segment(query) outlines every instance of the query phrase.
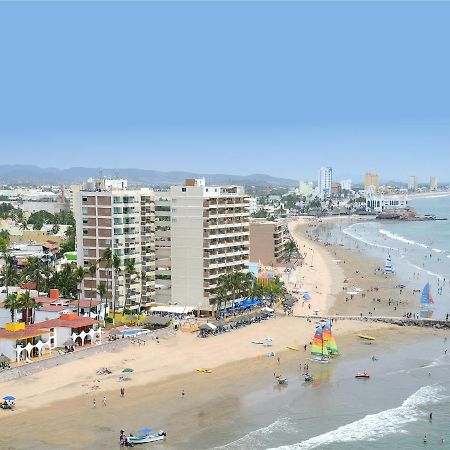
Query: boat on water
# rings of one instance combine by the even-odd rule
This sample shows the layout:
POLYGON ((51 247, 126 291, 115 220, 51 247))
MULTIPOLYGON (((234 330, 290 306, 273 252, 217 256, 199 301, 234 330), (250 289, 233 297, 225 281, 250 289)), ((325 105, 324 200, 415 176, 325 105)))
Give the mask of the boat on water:
POLYGON ((357 334, 357 338, 358 337, 364 340, 374 341, 376 339, 375 337, 363 334, 357 334))
POLYGON ((151 429, 143 429, 139 431, 139 435, 135 436, 131 435, 127 437, 128 442, 133 445, 139 444, 143 444, 161 441, 165 440, 167 435, 164 431, 160 430, 160 431, 156 433, 152 433, 151 429))
POLYGON ((323 334, 323 326, 318 326, 314 335, 311 348, 311 360, 321 363, 329 363, 330 357, 325 340, 323 334))
POLYGON ((332 334, 332 329, 331 320, 326 320, 322 328, 323 330, 323 340, 325 341, 329 356, 331 357, 335 357, 339 355, 338 349, 336 343, 336 342, 332 334))
POLYGON ((386 260, 385 267, 385 271, 384 269, 385 274, 389 273, 393 273, 395 272, 394 268, 392 264, 391 256, 389 254, 386 260))
POLYGON ((369 379, 370 377, 370 375, 366 372, 359 372, 355 374, 355 378, 360 378, 369 379))
POLYGON ((431 290, 429 282, 427 282, 424 287, 421 294, 420 306, 423 308, 432 308, 434 305, 434 301, 431 292, 431 290))

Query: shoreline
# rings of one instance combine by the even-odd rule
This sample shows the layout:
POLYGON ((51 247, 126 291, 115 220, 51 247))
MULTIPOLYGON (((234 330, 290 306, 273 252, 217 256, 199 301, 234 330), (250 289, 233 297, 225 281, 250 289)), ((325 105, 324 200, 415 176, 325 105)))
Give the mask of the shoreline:
MULTIPOLYGON (((154 427, 168 432, 169 440, 164 444, 164 448, 179 448, 181 436, 192 436, 195 430, 209 430, 215 420, 226 421, 239 410, 241 396, 260 386, 273 385, 272 373, 279 370, 291 372, 297 368, 300 360, 306 360, 310 352, 286 350, 288 345, 301 347, 310 342, 315 328, 314 322, 295 317, 295 313, 311 313, 317 308, 323 314, 346 310, 356 312, 361 308, 361 297, 345 303, 344 280, 363 259, 370 272, 376 262, 351 250, 349 254, 336 254, 341 248, 327 247, 297 232, 298 225, 303 226, 308 223, 292 222, 292 236, 300 243, 299 250, 307 253, 303 266, 296 271, 295 285, 311 293, 311 311, 301 299, 294 307, 294 316, 287 317, 278 312, 277 317, 214 337, 199 339, 193 334, 182 333, 162 339, 160 344, 150 342, 141 348, 128 346, 123 349, 90 356, 13 381, 0 384, 3 392, 13 393, 18 399, 18 408, 11 414, 0 414, 0 421, 8 431, 0 437, 0 448, 25 449, 30 440, 36 443, 35 450, 48 449, 83 449, 94 443, 96 448, 111 449, 111 442, 117 442, 118 432, 122 427, 131 428, 154 427), (51 417, 52 431, 46 434, 36 419, 36 411, 46 417, 51 417), (135 370, 130 381, 119 383, 117 379, 122 367, 131 367, 135 370), (273 338, 273 348, 265 348, 251 343, 251 340, 273 338), (95 371, 105 366, 113 370, 113 375, 97 376, 95 371), (26 438, 16 439, 13 431, 24 426, 26 438), (196 373, 196 367, 207 367, 213 369, 213 374, 196 373), (335 264, 336 256, 348 258, 346 264, 335 264), (279 367, 276 357, 268 358, 267 351, 274 351, 281 360, 279 367), (125 399, 119 398, 120 387, 126 388, 125 399), (103 396, 107 397, 108 407, 101 406, 103 396), (184 388, 187 396, 181 401, 181 392, 184 388), (96 398, 97 408, 92 407, 92 398, 96 398), (100 386, 95 391, 90 388, 96 385, 100 386), (218 401, 223 406, 214 408, 218 401), (21 444, 19 439, 29 439, 21 444)), ((339 321, 333 325, 333 331, 344 354, 350 355, 359 350, 366 351, 355 338, 355 333, 362 332, 380 335, 380 342, 397 333, 399 328, 392 325, 339 321)), ((408 339, 414 340, 418 334, 430 336, 436 334, 436 330, 405 330, 408 339)), ((358 279, 355 274, 355 281, 360 285, 373 279, 358 279)))

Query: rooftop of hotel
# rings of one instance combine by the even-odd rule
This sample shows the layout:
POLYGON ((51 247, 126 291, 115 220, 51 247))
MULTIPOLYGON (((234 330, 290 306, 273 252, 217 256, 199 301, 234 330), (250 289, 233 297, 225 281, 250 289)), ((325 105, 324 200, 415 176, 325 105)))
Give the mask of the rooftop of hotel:
POLYGON ((75 312, 71 314, 61 314, 60 318, 51 319, 46 321, 40 322, 36 324, 30 325, 30 327, 43 328, 79 328, 99 323, 99 321, 89 318, 90 317, 77 316, 75 312))

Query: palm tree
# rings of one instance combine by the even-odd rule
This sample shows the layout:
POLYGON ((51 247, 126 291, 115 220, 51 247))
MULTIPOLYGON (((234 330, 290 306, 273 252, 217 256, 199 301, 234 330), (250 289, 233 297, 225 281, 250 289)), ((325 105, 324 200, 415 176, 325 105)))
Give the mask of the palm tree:
POLYGON ((125 268, 125 287, 126 291, 125 296, 125 302, 124 309, 126 308, 127 304, 127 300, 130 288, 133 275, 137 274, 135 266, 135 262, 132 258, 130 259, 126 259, 124 264, 125 268))
POLYGON ((290 259, 292 255, 296 250, 297 252, 297 247, 296 243, 292 240, 288 240, 284 245, 284 249, 285 251, 288 255, 289 259, 290 259))
POLYGON ((116 294, 117 278, 121 271, 121 261, 120 257, 116 254, 114 254, 113 257, 112 263, 114 278, 114 289, 112 289, 113 293, 112 297, 113 307, 113 321, 115 320, 116 300, 116 294))
MULTIPOLYGON (((111 291, 112 289, 112 271, 111 271, 113 264, 113 253, 110 247, 108 247, 104 249, 102 254, 98 261, 99 263, 103 262, 105 267, 106 268, 109 275, 110 280, 111 291)), ((107 292, 108 290, 108 282, 107 280, 106 286, 107 292)))
POLYGON ((80 306, 81 288, 81 284, 84 279, 85 273, 85 272, 83 268, 84 267, 78 266, 76 270, 76 276, 78 288, 77 303, 77 315, 81 314, 80 313, 80 306))
POLYGON ((38 257, 28 257, 22 272, 25 281, 30 282, 34 282, 36 285, 36 290, 39 291, 40 282, 42 277, 41 272, 41 268, 42 264, 38 257))
POLYGON ((19 296, 19 299, 22 310, 25 310, 25 323, 27 324, 34 323, 35 319, 35 315, 36 309, 43 305, 41 302, 36 302, 35 298, 31 297, 29 291, 27 291, 19 296), (31 308, 31 314, 29 313, 31 308))
POLYGON ((15 284, 19 281, 19 277, 16 265, 14 264, 15 260, 11 254, 9 250, 9 239, 1 238, 0 241, 0 252, 1 258, 6 262, 3 268, 2 279, 2 283, 6 288, 6 294, 8 295, 9 292, 8 289, 10 285, 15 284))
MULTIPOLYGON (((91 264, 87 270, 86 271, 86 276, 90 277, 92 281, 93 280, 96 279, 97 270, 97 266, 95 264, 91 264)), ((90 292, 89 313, 89 318, 91 313, 93 294, 92 296, 93 290, 91 285, 90 292)))
POLYGON ((219 284, 215 290, 215 297, 212 301, 216 308, 216 318, 218 319, 220 318, 220 314, 221 308, 223 303, 227 301, 228 297, 228 292, 225 286, 226 285, 221 285, 219 284))
POLYGON ((106 319, 107 301, 107 296, 108 290, 105 282, 101 281, 97 287, 97 291, 100 297, 101 301, 101 303, 103 303, 103 299, 105 299, 104 312, 104 321, 106 325, 106 319))
POLYGON ((7 295, 4 304, 5 307, 10 310, 11 318, 11 322, 13 323, 15 322, 15 318, 16 310, 20 309, 21 307, 21 300, 17 293, 12 293, 7 295))

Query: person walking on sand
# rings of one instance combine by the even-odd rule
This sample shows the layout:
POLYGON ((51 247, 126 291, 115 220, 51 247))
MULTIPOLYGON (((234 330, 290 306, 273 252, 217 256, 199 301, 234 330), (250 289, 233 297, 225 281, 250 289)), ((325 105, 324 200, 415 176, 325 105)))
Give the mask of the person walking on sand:
POLYGON ((181 394, 181 398, 184 398, 185 397, 185 393, 184 389, 182 389, 181 394))
POLYGON ((125 393, 125 389, 122 387, 120 390, 120 396, 123 397, 124 397, 125 393))
POLYGON ((105 395, 103 398, 103 406, 105 406, 106 408, 107 402, 105 395))
POLYGON ((279 366, 280 364, 280 357, 277 357, 277 360, 279 366))
POLYGON ((92 401, 93 408, 96 408, 96 402, 95 397, 92 401))

